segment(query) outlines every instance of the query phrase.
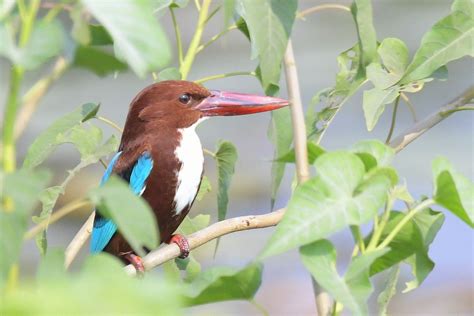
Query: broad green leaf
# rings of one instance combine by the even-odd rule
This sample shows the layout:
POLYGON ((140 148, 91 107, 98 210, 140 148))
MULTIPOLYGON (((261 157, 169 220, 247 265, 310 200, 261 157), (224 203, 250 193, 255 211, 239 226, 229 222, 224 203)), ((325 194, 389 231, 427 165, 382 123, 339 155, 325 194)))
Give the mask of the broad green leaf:
POLYGON ((34 168, 43 162, 61 142, 63 133, 65 134, 76 126, 94 117, 99 109, 99 104, 88 103, 83 105, 74 111, 57 120, 38 136, 29 148, 23 163, 23 168, 34 168))
POLYGON ((210 219, 210 215, 200 214, 192 218, 190 216, 186 216, 183 221, 180 225, 178 229, 179 232, 184 235, 190 235, 198 231, 203 229, 209 225, 210 219))
POLYGON ((373 25, 372 6, 370 0, 354 0, 351 7, 351 11, 355 21, 358 37, 358 39, 361 51, 359 58, 360 58, 360 68, 369 65, 377 56, 377 42, 375 29, 373 25))
POLYGON ((197 201, 201 201, 207 193, 211 192, 212 190, 212 188, 209 179, 205 176, 203 176, 201 182, 196 198, 197 201))
MULTIPOLYGON (((413 273, 419 285, 422 282, 433 268, 434 264, 431 260, 428 255, 429 246, 440 228, 444 220, 444 214, 427 209, 422 211, 414 216, 413 220, 405 224, 388 246, 391 250, 375 261, 371 266, 370 273, 372 275, 376 274, 404 261, 413 266, 413 273)), ((390 233, 406 215, 400 212, 392 211, 389 219, 381 235, 381 240, 385 239, 390 233)))
POLYGON ((383 64, 388 71, 401 77, 404 73, 409 61, 409 54, 408 49, 405 43, 399 39, 395 38, 387 38, 382 41, 377 51, 382 60, 383 64))
POLYGON ((429 77, 434 72, 442 66, 446 65, 450 61, 458 59, 467 55, 474 56, 474 50, 473 46, 474 36, 474 15, 472 14, 473 0, 455 0, 452 6, 452 10, 451 14, 442 19, 433 26, 423 37, 419 48, 400 82, 403 84, 429 77))
POLYGON ((14 173, 6 174, 0 171, 0 254, 0 289, 2 289, 11 265, 17 262, 23 242, 23 237, 28 225, 28 221, 30 213, 37 202, 39 193, 49 181, 50 177, 49 173, 42 171, 30 171, 22 170, 14 173))
POLYGON ((172 80, 181 80, 182 78, 181 74, 178 69, 174 67, 170 67, 163 70, 158 73, 158 79, 159 81, 172 80))
POLYGON ((240 270, 228 267, 217 267, 206 270, 196 277, 196 279, 186 287, 185 296, 186 305, 196 305, 229 300, 251 300, 254 296, 260 286, 263 267, 261 264, 252 264, 240 270))
POLYGON ((165 66, 171 60, 171 52, 167 38, 161 27, 153 15, 153 2, 148 0, 136 1, 131 0, 109 1, 81 0, 81 1, 91 14, 103 25, 114 40, 115 51, 118 56, 123 57, 138 76, 144 77, 147 72, 152 71, 165 66))
POLYGON ((111 45, 113 44, 113 40, 109 33, 107 31, 105 27, 101 25, 90 24, 89 26, 89 30, 91 38, 90 45, 95 45, 100 46, 111 45))
POLYGON ((394 149, 378 140, 365 140, 357 142, 352 148, 352 151, 356 153, 367 153, 374 157, 378 166, 389 166, 391 163, 395 154, 394 149))
POLYGON ((467 178, 455 170, 453 166, 444 158, 437 158, 432 164, 434 183, 434 200, 440 205, 444 207, 472 227, 474 227, 474 184, 467 178))
POLYGON ((284 216, 263 251, 260 257, 267 257, 325 238, 338 231, 350 225, 361 225, 372 219, 379 209, 385 202, 388 190, 394 185, 393 181, 396 176, 394 169, 384 168, 377 168, 366 173, 364 164, 355 154, 344 152, 332 152, 321 155, 314 163, 318 176, 297 187, 288 205, 284 216))
POLYGON ((383 68, 381 64, 377 62, 374 62, 366 67, 367 78, 371 81, 375 88, 382 89, 386 89, 394 85, 400 80, 401 76, 397 74, 388 72, 383 68))
POLYGON ((262 84, 265 90, 271 85, 278 85, 280 77, 281 64, 296 14, 297 4, 297 0, 262 0, 258 1, 250 0, 239 0, 242 10, 241 14, 248 27, 252 44, 255 46, 258 56, 261 73, 262 84))
POLYGON ((53 282, 58 279, 65 278, 66 276, 66 270, 64 265, 65 259, 65 254, 64 249, 52 249, 41 259, 36 276, 36 280, 42 284, 46 284, 49 282, 53 282))
POLYGON ((217 149, 215 154, 215 158, 217 163, 218 173, 218 192, 217 196, 218 212, 218 221, 222 220, 226 218, 228 202, 228 192, 231 180, 235 170, 235 164, 237 160, 237 151, 235 147, 232 143, 226 141, 222 141, 218 143, 217 149))
POLYGON ((349 265, 345 276, 341 277, 337 271, 336 266, 336 250, 328 240, 323 239, 304 246, 300 250, 300 254, 304 265, 310 272, 319 285, 329 292, 335 299, 349 309, 355 315, 368 315, 367 301, 373 289, 369 279, 369 268, 371 263, 377 258, 384 254, 388 250, 384 249, 367 252, 353 259, 349 265))
MULTIPOLYGON (((276 159, 287 153, 290 148, 293 138, 290 110, 289 108, 283 108, 276 111, 272 111, 270 125, 268 131, 268 137, 274 146, 274 159, 276 159)), ((274 160, 271 167, 271 208, 273 208, 280 185, 285 171, 285 164, 274 160)))
POLYGON ((384 287, 383 291, 379 295, 377 301, 379 308, 379 315, 384 316, 388 315, 387 311, 388 305, 390 301, 396 292, 396 287, 400 272, 400 265, 395 265, 390 271, 387 277, 384 287))
POLYGON ((232 19, 235 11, 236 1, 237 0, 223 0, 224 14, 224 27, 227 27, 232 19))
POLYGON ((363 106, 364 114, 366 121, 367 128, 370 132, 374 128, 376 124, 383 112, 387 104, 394 102, 399 95, 399 87, 394 87, 386 90, 381 90, 377 88, 372 88, 374 89, 364 91, 363 100, 363 106))
POLYGON ((137 254, 143 254, 143 246, 152 249, 156 248, 158 244, 158 230, 155 218, 149 206, 144 200, 137 196, 129 189, 128 184, 123 181, 114 175, 102 186, 94 189, 89 192, 89 196, 92 202, 97 206, 97 210, 104 216, 111 219, 117 226, 119 231, 125 238, 137 254))
MULTIPOLYGON (((320 156, 325 153, 325 150, 321 147, 313 142, 310 141, 307 143, 308 161, 312 165, 316 159, 320 156)), ((294 163, 295 163, 295 153, 294 149, 289 150, 287 153, 276 159, 277 162, 294 163)))
MULTIPOLYGON (((75 145, 81 155, 81 161, 72 169, 68 171, 68 175, 60 185, 53 186, 46 189, 40 194, 40 200, 42 203, 42 210, 39 216, 33 216, 33 222, 38 223, 47 220, 50 216, 60 195, 64 194, 65 188, 74 177, 84 168, 90 165, 98 162, 100 158, 104 157, 116 151, 119 144, 117 138, 113 135, 104 143, 102 143, 102 130, 96 127, 92 126, 88 129, 84 128, 83 124, 75 126, 64 134, 58 134, 56 138, 57 144, 70 143, 75 145)), ((47 241, 46 236, 47 230, 45 229, 36 236, 36 242, 41 254, 45 255, 47 248, 47 241)))
POLYGON ((121 72, 127 70, 127 64, 124 63, 111 54, 98 48, 93 47, 89 46, 78 46, 75 52, 74 59, 72 64, 73 66, 87 69, 93 72, 99 76, 106 76, 117 72, 121 72))
POLYGON ((72 9, 69 14, 71 19, 73 23, 71 33, 73 39, 81 45, 85 46, 89 44, 91 40, 91 33, 83 6, 78 2, 72 9))
POLYGON ((159 311, 159 315, 178 315, 182 313, 180 300, 181 296, 178 285, 170 282, 163 278, 150 275, 142 279, 130 278, 124 273, 122 264, 118 259, 106 254, 98 254, 87 258, 82 270, 78 273, 67 275, 69 277, 52 280, 38 284, 23 282, 20 288, 7 294, 0 307, 0 315, 52 315, 73 313, 79 315, 109 315, 113 314, 138 315, 150 314, 150 311, 159 311))

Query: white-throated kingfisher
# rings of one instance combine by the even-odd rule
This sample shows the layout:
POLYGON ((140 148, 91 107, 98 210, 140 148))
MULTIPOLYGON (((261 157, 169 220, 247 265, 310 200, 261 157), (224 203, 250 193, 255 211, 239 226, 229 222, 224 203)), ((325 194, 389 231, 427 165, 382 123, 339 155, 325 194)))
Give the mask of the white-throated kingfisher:
MULTIPOLYGON (((142 90, 131 102, 119 149, 111 161, 100 183, 105 183, 113 172, 128 182, 132 191, 146 200, 155 214, 159 230, 161 242, 175 242, 179 247, 183 258, 189 254, 189 245, 183 236, 173 234, 189 211, 197 194, 202 179, 204 158, 200 141, 195 131, 196 126, 205 119, 212 116, 228 116, 250 114, 274 110, 288 105, 288 101, 273 97, 218 91, 211 91, 198 84, 186 81, 164 81, 150 85, 142 90)), ((143 263, 117 229, 113 221, 102 216, 96 211, 90 247, 92 253, 104 251, 119 257, 126 262, 132 263, 139 273, 144 271, 143 263)))

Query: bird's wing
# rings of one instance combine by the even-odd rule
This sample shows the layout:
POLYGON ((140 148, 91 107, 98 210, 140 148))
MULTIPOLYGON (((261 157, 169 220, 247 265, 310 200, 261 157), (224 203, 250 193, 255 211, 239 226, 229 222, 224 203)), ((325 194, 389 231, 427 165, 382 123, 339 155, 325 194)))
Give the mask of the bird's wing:
MULTIPOLYGON (((107 245, 113 236, 117 229, 117 227, 113 221, 102 216, 97 211, 95 216, 90 247, 90 252, 95 253, 102 251, 107 245)), ((153 161, 149 153, 145 151, 140 157, 132 168, 131 172, 124 172, 129 175, 129 179, 124 178, 129 181, 131 190, 137 195, 142 195, 146 187, 146 181, 153 167, 153 161)), ((101 185, 107 181, 112 173, 113 168, 119 157, 122 152, 118 152, 113 158, 109 164, 107 169, 104 174, 101 181, 101 185)))

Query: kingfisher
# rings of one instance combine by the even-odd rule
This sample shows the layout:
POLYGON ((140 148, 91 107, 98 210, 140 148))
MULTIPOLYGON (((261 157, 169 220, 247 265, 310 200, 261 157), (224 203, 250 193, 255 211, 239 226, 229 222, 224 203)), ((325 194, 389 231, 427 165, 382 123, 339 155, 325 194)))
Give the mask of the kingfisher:
MULTIPOLYGON (((161 242, 177 244, 180 250, 180 258, 186 258, 189 253, 189 245, 186 238, 179 234, 173 234, 190 210, 199 189, 202 180, 204 160, 201 142, 195 131, 196 126, 209 117, 243 115, 275 110, 288 105, 288 101, 279 98, 213 90, 209 90, 201 85, 188 81, 170 80, 153 84, 143 89, 131 102, 118 151, 111 160, 101 180, 101 184, 105 183, 112 174, 116 174, 129 183, 129 187, 135 194, 140 196, 149 204, 155 216, 161 242)), ((95 213, 90 249, 91 253, 107 252, 118 257, 125 263, 131 263, 139 273, 144 273, 143 262, 120 233, 112 220, 101 216, 100 211, 95 213)))

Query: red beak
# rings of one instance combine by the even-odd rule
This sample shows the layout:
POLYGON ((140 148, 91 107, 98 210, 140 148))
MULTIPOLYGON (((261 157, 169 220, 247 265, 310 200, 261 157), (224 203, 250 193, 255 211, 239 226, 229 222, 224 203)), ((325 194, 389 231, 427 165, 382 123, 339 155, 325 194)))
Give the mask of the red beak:
POLYGON ((275 110, 284 107, 290 103, 286 100, 272 97, 221 91, 212 90, 210 96, 202 100, 202 102, 196 106, 196 109, 202 112, 204 116, 226 116, 243 115, 256 113, 275 110))

